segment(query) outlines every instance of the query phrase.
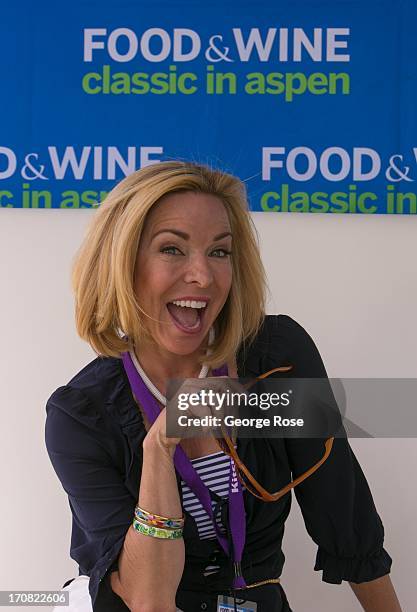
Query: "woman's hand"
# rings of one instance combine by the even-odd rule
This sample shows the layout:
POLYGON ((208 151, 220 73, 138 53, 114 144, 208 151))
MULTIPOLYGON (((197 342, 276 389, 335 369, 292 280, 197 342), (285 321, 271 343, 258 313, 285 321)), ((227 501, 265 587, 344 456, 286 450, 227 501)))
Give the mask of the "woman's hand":
POLYGON ((181 437, 167 437, 167 418, 166 409, 164 406, 157 418, 151 426, 143 442, 143 447, 144 451, 158 449, 169 454, 171 458, 173 457, 176 447, 181 440, 181 437))
MULTIPOLYGON (((219 410, 218 397, 226 398, 227 392, 234 393, 246 393, 245 389, 238 380, 227 377, 212 377, 203 379, 186 379, 169 400, 168 406, 170 423, 174 424, 176 433, 178 431, 177 420, 180 415, 200 419, 206 416, 213 416, 222 417, 231 407, 227 405, 225 398, 219 410), (199 395, 203 391, 205 392, 204 401, 199 403, 187 401, 190 397, 199 395), (186 410, 180 410, 180 404, 184 405, 184 401, 187 405, 186 410)), ((143 443, 144 449, 159 448, 173 456, 176 447, 183 437, 190 438, 190 436, 171 437, 167 435, 168 428, 167 419, 167 408, 163 408, 155 421, 151 426, 143 443)), ((212 427, 198 427, 199 437, 206 435, 211 435, 212 427)))

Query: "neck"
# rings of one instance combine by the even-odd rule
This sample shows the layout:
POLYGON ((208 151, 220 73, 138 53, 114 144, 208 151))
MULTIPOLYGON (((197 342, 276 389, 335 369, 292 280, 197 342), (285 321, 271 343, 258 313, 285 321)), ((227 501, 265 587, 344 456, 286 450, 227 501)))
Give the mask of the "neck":
POLYGON ((185 355, 180 357, 176 354, 162 351, 156 346, 142 346, 139 349, 135 349, 135 354, 140 364, 149 378, 165 396, 167 380, 177 378, 197 378, 201 370, 202 366, 197 359, 206 352, 206 349, 197 351, 189 355, 185 355))

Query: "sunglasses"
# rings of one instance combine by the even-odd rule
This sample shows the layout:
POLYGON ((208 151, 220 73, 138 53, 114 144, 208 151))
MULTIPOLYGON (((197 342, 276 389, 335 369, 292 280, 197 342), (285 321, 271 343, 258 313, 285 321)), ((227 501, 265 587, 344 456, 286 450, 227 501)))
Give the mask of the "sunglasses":
MULTIPOLYGON (((310 468, 287 485, 274 493, 268 492, 254 477, 239 457, 236 451, 234 443, 223 425, 221 426, 222 438, 215 439, 222 451, 233 459, 238 477, 242 485, 255 497, 266 502, 274 502, 286 495, 289 491, 302 482, 318 470, 321 465, 326 461, 330 454, 333 445, 334 437, 329 437, 324 444, 324 453, 320 460, 310 468)), ((281 366, 283 367, 273 369, 261 375, 252 381, 243 385, 246 389, 251 387, 258 380, 263 379, 276 372, 286 372, 292 369, 293 366, 281 366)))

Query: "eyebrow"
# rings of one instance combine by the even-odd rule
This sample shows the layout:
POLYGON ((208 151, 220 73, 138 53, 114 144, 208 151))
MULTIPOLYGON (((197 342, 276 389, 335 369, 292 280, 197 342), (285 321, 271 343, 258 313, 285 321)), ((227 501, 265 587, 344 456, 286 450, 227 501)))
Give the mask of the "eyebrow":
MULTIPOLYGON (((178 236, 183 239, 185 240, 189 240, 190 236, 186 233, 179 230, 173 229, 161 229, 154 234, 151 239, 152 240, 157 236, 162 233, 168 232, 178 236)), ((213 241, 221 240, 222 239, 229 236, 232 237, 231 231, 227 231, 220 234, 219 234, 213 238, 213 241)))

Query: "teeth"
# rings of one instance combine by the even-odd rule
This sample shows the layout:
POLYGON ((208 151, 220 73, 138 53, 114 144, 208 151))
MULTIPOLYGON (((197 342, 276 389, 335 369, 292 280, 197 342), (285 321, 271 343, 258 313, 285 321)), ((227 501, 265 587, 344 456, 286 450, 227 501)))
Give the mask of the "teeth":
POLYGON ((182 300, 172 301, 173 305, 174 304, 181 307, 187 307, 196 308, 200 309, 206 307, 207 303, 202 301, 197 301, 191 300, 193 301, 186 300, 188 301, 182 300))

